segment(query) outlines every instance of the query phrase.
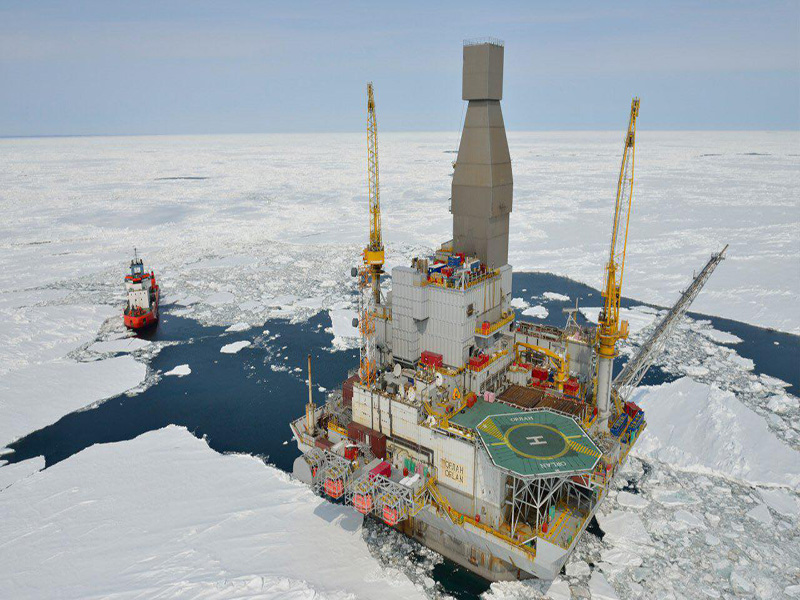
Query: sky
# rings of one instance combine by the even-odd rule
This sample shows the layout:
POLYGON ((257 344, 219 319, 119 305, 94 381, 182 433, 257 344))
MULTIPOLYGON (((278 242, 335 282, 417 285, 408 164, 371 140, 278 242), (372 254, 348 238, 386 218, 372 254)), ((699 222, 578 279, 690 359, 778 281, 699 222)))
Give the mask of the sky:
POLYGON ((514 130, 617 130, 626 119, 632 95, 642 98, 641 128, 656 130, 797 130, 800 126, 800 2, 729 1, 725 2, 468 2, 378 2, 279 2, 235 0, 37 1, 6 0, 0 4, 0 136, 242 133, 359 131, 364 129, 366 81, 375 82, 379 123, 383 131, 459 131, 461 114, 461 51, 463 39, 490 36, 505 40, 504 113, 507 128, 514 130))

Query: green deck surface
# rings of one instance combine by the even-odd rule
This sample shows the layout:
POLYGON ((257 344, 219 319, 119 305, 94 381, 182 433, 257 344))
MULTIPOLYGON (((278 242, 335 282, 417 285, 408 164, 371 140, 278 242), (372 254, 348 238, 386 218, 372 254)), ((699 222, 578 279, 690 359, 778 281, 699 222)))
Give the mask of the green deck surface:
POLYGON ((518 413, 523 415, 524 411, 518 410, 504 403, 490 403, 478 398, 475 404, 472 408, 466 408, 461 412, 451 417, 449 421, 467 429, 475 429, 479 423, 489 416, 500 414, 518 413))
MULTIPOLYGON (((486 412, 475 428, 494 463, 498 466, 523 476, 540 476, 552 474, 592 471, 602 453, 574 419, 545 409, 528 412, 510 409, 507 405, 487 404, 493 408, 481 409, 486 412)), ((472 413, 466 413, 458 417, 473 417, 472 413)))

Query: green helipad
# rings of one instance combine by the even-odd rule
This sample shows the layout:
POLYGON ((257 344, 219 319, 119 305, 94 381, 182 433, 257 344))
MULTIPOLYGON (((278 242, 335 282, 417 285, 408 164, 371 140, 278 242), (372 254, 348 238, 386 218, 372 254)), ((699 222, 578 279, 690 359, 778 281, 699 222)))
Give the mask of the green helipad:
POLYGON ((545 409, 528 412, 520 412, 487 416, 478 425, 476 429, 493 462, 499 467, 524 476, 542 476, 554 474, 591 471, 598 462, 601 452, 582 428, 571 418, 545 409))

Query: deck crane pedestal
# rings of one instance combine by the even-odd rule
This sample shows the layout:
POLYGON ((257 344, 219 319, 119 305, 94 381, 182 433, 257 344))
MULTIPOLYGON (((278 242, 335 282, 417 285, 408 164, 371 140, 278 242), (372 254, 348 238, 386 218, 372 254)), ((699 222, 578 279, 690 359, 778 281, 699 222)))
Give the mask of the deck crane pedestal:
POLYGON ((605 285, 602 294, 605 299, 604 305, 599 315, 596 342, 598 356, 597 369, 596 404, 600 426, 607 429, 611 411, 611 394, 613 371, 613 361, 617 354, 616 342, 628 336, 628 322, 620 319, 620 301, 625 262, 628 228, 633 196, 636 121, 638 116, 640 101, 637 97, 632 100, 628 128, 625 138, 617 190, 609 258, 606 267, 605 285))

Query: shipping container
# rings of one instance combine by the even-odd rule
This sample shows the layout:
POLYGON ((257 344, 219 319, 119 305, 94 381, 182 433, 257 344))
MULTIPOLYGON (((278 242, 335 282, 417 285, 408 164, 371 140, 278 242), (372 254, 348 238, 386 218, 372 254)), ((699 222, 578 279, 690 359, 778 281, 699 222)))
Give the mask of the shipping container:
POLYGON ((318 437, 315 441, 315 447, 325 450, 331 450, 333 445, 331 441, 325 437, 318 437))
POLYGON ((441 367, 443 364, 443 355, 429 351, 422 351, 420 361, 424 364, 434 367, 441 367))
POLYGON ((348 437, 354 441, 366 444, 369 446, 374 456, 383 460, 386 455, 386 435, 354 421, 348 424, 348 437))
POLYGON ((343 404, 348 407, 352 406, 353 388, 353 384, 359 380, 358 374, 355 374, 344 381, 342 385, 342 392, 343 404))
POLYGON ((614 436, 619 436, 625 428, 627 424, 628 420, 628 416, 623 413, 616 419, 610 429, 611 434, 614 436))
POLYGON ((627 415, 632 418, 636 416, 640 409, 633 401, 627 401, 624 406, 624 410, 627 415))

